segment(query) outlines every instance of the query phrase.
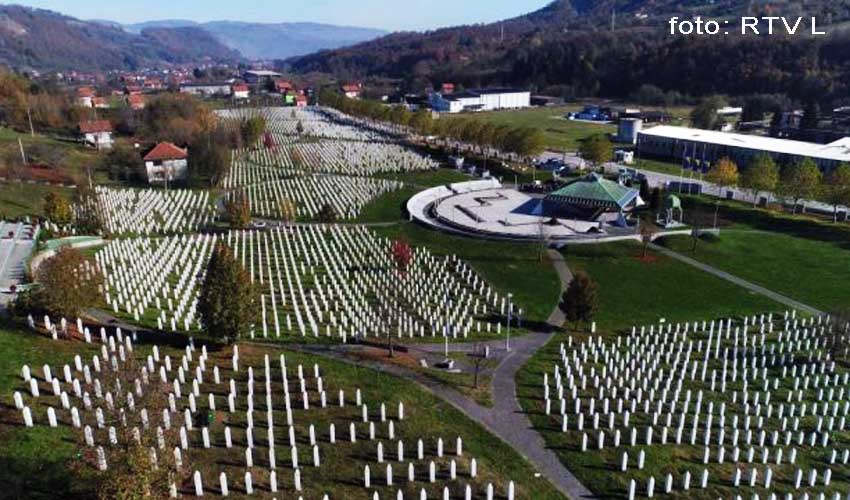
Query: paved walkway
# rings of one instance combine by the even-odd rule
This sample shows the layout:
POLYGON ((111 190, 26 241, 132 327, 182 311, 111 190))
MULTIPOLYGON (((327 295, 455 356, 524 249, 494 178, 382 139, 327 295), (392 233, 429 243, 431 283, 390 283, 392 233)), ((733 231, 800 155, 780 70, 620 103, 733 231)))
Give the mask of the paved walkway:
POLYGON ((662 254, 680 261, 720 278, 754 292, 765 296, 775 301, 797 310, 804 311, 813 315, 823 315, 823 312, 813 307, 795 300, 791 298, 768 289, 764 287, 745 280, 709 265, 686 256, 662 246, 655 244, 649 244, 652 249, 662 254))
MULTIPOLYGON (((558 275, 561 285, 561 293, 563 293, 568 287, 573 278, 573 276, 564 259, 563 255, 557 250, 553 249, 549 249, 546 254, 551 261, 554 268, 558 275)), ((557 305, 548 318, 547 323, 555 327, 559 328, 565 323, 565 316, 557 305)), ((560 295, 559 297, 559 305, 560 303, 560 295)))
MULTIPOLYGON (((492 375, 493 408, 484 407, 473 401, 450 386, 428 377, 424 374, 402 366, 374 361, 352 360, 346 357, 347 348, 343 346, 318 346, 308 345, 287 347, 318 355, 328 356, 347 363, 368 367, 415 382, 436 396, 444 400, 500 438, 522 455, 560 491, 570 499, 589 498, 595 497, 561 462, 556 453, 548 448, 540 434, 536 431, 520 406, 516 394, 516 373, 553 335, 544 333, 531 333, 511 341, 511 349, 503 359, 492 375)), ((443 344, 425 344, 411 347, 411 351, 417 349, 428 352, 443 352, 443 344)), ((503 340, 487 342, 494 354, 505 354, 503 340)), ((460 352, 471 349, 468 344, 452 344, 449 351, 460 352)))

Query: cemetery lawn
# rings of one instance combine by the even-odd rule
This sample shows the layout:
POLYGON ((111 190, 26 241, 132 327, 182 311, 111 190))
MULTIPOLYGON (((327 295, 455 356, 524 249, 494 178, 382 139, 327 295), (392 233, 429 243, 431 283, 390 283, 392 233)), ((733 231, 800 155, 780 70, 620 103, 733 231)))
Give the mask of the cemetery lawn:
POLYGON ((599 308, 596 318, 598 329, 609 332, 627 329, 634 325, 650 324, 661 318, 673 321, 702 318, 707 320, 725 316, 759 312, 782 311, 784 306, 673 259, 649 251, 646 259, 642 259, 642 248, 640 244, 631 241, 594 245, 574 245, 565 247, 562 251, 571 271, 584 270, 598 283, 599 308))
POLYGON ((378 178, 395 180, 403 182, 408 186, 419 188, 417 191, 431 187, 472 180, 470 176, 451 168, 440 168, 435 170, 425 171, 390 173, 379 174, 374 177, 378 178))
POLYGON ((850 247, 837 242, 818 241, 772 232, 729 229, 722 231, 719 238, 705 238, 698 244, 696 252, 692 252, 693 240, 687 236, 665 237, 658 242, 666 247, 792 298, 825 311, 837 310, 850 304, 850 284, 840 278, 850 272, 850 247))
POLYGON ((469 114, 463 113, 446 117, 443 119, 475 119, 499 125, 503 124, 540 129, 544 134, 546 139, 545 148, 556 151, 574 151, 578 149, 580 142, 588 137, 602 133, 607 134, 616 133, 616 125, 610 124, 598 124, 568 120, 566 116, 568 112, 580 110, 581 106, 571 105, 569 106, 532 108, 518 110, 498 111, 469 114))
POLYGON ((43 216, 44 197, 50 192, 54 192, 64 198, 70 200, 73 194, 73 190, 69 188, 26 183, 12 183, 2 182, 0 186, 0 218, 16 218, 24 216, 43 216))
POLYGON ((24 389, 20 373, 21 367, 26 364, 35 369, 45 363, 60 366, 71 361, 74 354, 92 351, 80 343, 58 342, 23 329, 4 320, 0 330, 0 434, 0 497, 42 499, 61 498, 91 498, 94 493, 85 474, 69 472, 69 466, 73 464, 78 447, 68 426, 54 429, 42 425, 29 430, 23 427, 20 414, 15 409, 12 396, 14 391, 24 389))
MULTIPOLYGON (((704 448, 701 442, 694 446, 687 444, 687 437, 681 446, 672 441, 667 445, 641 446, 644 430, 650 421, 646 414, 636 412, 633 426, 639 428, 637 447, 628 447, 628 433, 623 434, 623 444, 618 448, 614 447, 609 433, 604 450, 597 450, 596 434, 588 423, 588 451, 581 452, 579 434, 576 430, 576 415, 568 409, 570 433, 561 432, 560 417, 545 415, 542 385, 544 373, 548 371, 551 385, 554 366, 560 364, 559 345, 567 342, 567 335, 556 335, 528 361, 517 374, 517 397, 521 406, 550 449, 556 453, 562 462, 588 488, 600 498, 626 498, 629 478, 636 478, 638 497, 645 497, 646 482, 650 476, 655 476, 656 494, 663 493, 664 476, 671 472, 674 478, 674 487, 670 497, 683 499, 698 498, 731 498, 733 494, 731 479, 737 466, 742 469, 742 487, 765 498, 769 494, 763 487, 764 469, 759 457, 751 467, 744 458, 747 446, 742 446, 742 456, 739 465, 731 461, 731 445, 727 442, 727 461, 722 465, 716 464, 717 446, 712 442, 709 484, 705 490, 698 487, 703 468, 702 455, 704 448), (748 488, 748 470, 753 467, 759 469, 759 488, 748 488), (620 472, 619 466, 623 450, 629 452, 629 468, 627 473, 620 472), (683 491, 681 480, 686 470, 691 472, 691 491, 683 491), (639 449, 645 450, 645 468, 640 470, 635 466, 639 449)), ((818 468, 818 491, 848 491, 847 475, 840 472, 841 465, 833 466, 833 478, 828 489, 823 487, 822 478, 824 468, 828 466, 828 449, 799 446, 796 465, 789 465, 787 457, 780 467, 773 465, 774 479, 771 491, 782 497, 786 493, 800 493, 791 488, 794 472, 798 467, 808 472, 812 468, 818 468)), ((842 450, 848 435, 847 431, 832 433, 831 446, 842 450)), ((719 392, 706 391, 706 400, 724 401, 731 410, 736 406, 718 397, 719 392)), ((683 389, 696 388, 707 390, 706 384, 685 383, 683 389)), ((573 335, 574 346, 587 335, 573 335)), ((804 425, 814 427, 814 417, 808 417, 804 425)), ((786 390, 791 387, 785 378, 781 387, 786 390)), ((841 374, 846 368, 837 369, 841 374)), ((771 447, 771 459, 775 453, 771 447)))
MULTIPOLYGON (((493 481, 497 492, 503 494, 509 479, 516 482, 517 498, 552 499, 564 498, 543 478, 534 478, 534 468, 508 445, 499 440, 452 406, 411 382, 367 368, 313 355, 282 351, 269 351, 245 344, 239 349, 244 366, 262 367, 264 354, 268 352, 274 360, 280 353, 285 354, 288 366, 304 365, 305 371, 318 362, 331 394, 343 388, 350 399, 357 388, 363 391, 364 403, 376 409, 381 401, 387 404, 388 414, 395 415, 395 406, 399 400, 405 402, 405 418, 398 426, 408 455, 415 454, 415 438, 421 437, 430 447, 438 436, 444 439, 447 451, 454 451, 454 441, 457 436, 463 437, 464 455, 459 460, 459 471, 465 471, 468 458, 475 457, 478 462, 479 478, 474 482, 493 481)), ((362 482, 364 458, 372 462, 372 490, 377 490, 382 497, 387 498, 407 482, 397 480, 393 487, 383 486, 384 471, 374 461, 375 444, 359 438, 357 446, 344 444, 347 430, 339 429, 339 443, 335 448, 326 444, 322 446, 323 460, 321 468, 304 467, 305 498, 318 498, 321 492, 309 490, 309 486, 320 483, 322 492, 333 498, 357 498, 363 493, 362 482), (328 477, 328 471, 333 471, 333 477, 328 477)), ((221 471, 221 460, 240 460, 239 453, 229 453, 226 449, 214 448, 214 452, 203 456, 203 461, 192 465, 200 470, 205 478, 216 478, 221 471)), ((327 428, 326 420, 339 409, 330 404, 327 412, 315 410, 296 417, 297 434, 305 436, 309 415, 315 415, 317 430, 327 428)), ((230 359, 230 349, 211 354, 211 363, 226 367, 230 359)), ((442 490, 442 484, 429 485, 420 480, 416 484, 416 491, 423 486, 434 499, 442 490)), ((289 485, 288 465, 278 474, 289 485)), ((261 467, 255 476, 255 482, 266 483, 261 467)), ((395 448, 389 445, 387 452, 389 457, 395 457, 395 448)), ((406 468, 399 470, 395 462, 395 475, 406 474, 406 468)), ((304 463, 309 463, 306 448, 301 457, 304 463)), ((288 463, 282 452, 278 463, 288 463)), ((458 495, 456 487, 465 482, 455 482, 454 495, 458 495)), ((414 490, 402 487, 411 495, 414 490)), ((419 474, 424 472, 418 463, 419 474)), ((442 461, 448 461, 448 454, 442 461)))
POLYGON ((523 325, 533 329, 535 324, 540 325, 545 322, 559 300, 560 288, 559 279, 550 262, 546 259, 538 260, 538 245, 530 243, 493 241, 450 235, 422 227, 414 223, 405 222, 394 226, 373 229, 378 234, 389 238, 404 237, 414 246, 424 246, 437 255, 446 255, 455 254, 470 265, 500 293, 513 292, 515 303, 523 309, 523 325))

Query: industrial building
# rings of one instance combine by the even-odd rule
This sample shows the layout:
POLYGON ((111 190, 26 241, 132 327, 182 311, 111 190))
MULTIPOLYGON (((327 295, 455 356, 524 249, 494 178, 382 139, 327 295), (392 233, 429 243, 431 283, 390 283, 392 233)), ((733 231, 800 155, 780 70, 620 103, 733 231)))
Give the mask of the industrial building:
POLYGON ((728 157, 741 166, 745 166, 755 157, 760 154, 769 154, 777 164, 784 165, 797 162, 804 158, 811 158, 822 171, 829 171, 842 163, 850 163, 850 136, 828 144, 822 144, 765 137, 673 126, 662 125, 640 131, 637 136, 637 151, 644 156, 663 158, 675 161, 690 159, 711 163, 721 158, 728 157))
POLYGON ((503 88, 494 89, 474 89, 448 94, 432 93, 429 98, 429 103, 434 111, 445 113, 457 113, 465 111, 491 111, 505 109, 514 109, 530 107, 531 91, 503 88))

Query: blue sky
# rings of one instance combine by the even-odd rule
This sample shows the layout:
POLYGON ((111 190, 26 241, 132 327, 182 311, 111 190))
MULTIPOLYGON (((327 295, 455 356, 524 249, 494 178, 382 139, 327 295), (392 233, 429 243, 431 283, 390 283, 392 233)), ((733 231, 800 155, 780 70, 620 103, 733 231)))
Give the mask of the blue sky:
POLYGON ((106 19, 127 23, 164 19, 189 19, 197 21, 230 20, 269 22, 308 21, 396 30, 419 30, 461 24, 496 21, 535 10, 547 4, 550 0, 308 0, 304 1, 280 0, 22 0, 14 3, 53 10, 82 19, 106 19))

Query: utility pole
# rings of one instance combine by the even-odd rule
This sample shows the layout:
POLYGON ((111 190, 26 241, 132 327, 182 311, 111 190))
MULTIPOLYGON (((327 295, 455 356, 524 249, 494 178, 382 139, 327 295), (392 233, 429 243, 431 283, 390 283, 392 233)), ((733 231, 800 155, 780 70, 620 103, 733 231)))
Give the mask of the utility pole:
POLYGON ((31 110, 30 105, 28 100, 27 105, 27 114, 30 131, 31 136, 34 136, 34 128, 31 115, 31 110))
POLYGON ((611 17, 611 30, 612 32, 615 31, 616 17, 616 13, 615 9, 612 8, 611 17))

